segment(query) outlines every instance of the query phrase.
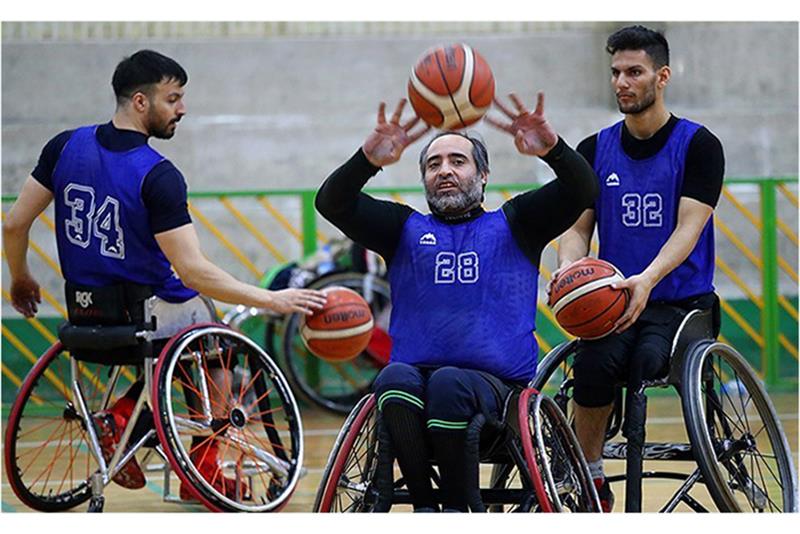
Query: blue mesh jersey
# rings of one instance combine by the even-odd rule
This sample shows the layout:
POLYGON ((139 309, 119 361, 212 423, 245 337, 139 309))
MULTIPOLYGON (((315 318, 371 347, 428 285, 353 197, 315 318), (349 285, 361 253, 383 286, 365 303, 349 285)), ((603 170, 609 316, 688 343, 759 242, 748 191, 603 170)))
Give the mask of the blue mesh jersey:
MULTIPOLYGON (((594 168, 599 178, 600 194, 595 205, 600 248, 599 257, 617 266, 626 277, 641 273, 655 258, 676 227, 687 151, 692 137, 701 125, 681 118, 671 133, 667 143, 655 156, 641 160, 635 160, 626 155, 621 145, 622 121, 598 133, 594 168)), ((714 255, 713 217, 704 227, 696 245, 686 260, 659 282, 652 290, 649 300, 655 302, 673 302, 713 291, 714 255)))
POLYGON ((95 132, 97 125, 77 128, 64 147, 53 173, 53 191, 55 203, 56 233, 60 264, 64 278, 73 283, 94 286, 105 286, 128 282, 150 285, 157 296, 169 302, 183 302, 197 296, 197 292, 184 286, 172 271, 169 262, 160 249, 149 226, 147 211, 141 197, 141 187, 144 178, 155 165, 165 158, 146 144, 124 152, 109 151, 98 143, 95 132))
POLYGON ((448 365, 485 371, 505 380, 528 381, 535 375, 538 347, 534 336, 537 293, 538 268, 522 252, 513 237, 503 211, 491 211, 462 224, 449 224, 414 211, 406 220, 396 252, 389 269, 393 308, 391 316, 390 331, 393 342, 390 361, 419 365, 443 366, 448 365))

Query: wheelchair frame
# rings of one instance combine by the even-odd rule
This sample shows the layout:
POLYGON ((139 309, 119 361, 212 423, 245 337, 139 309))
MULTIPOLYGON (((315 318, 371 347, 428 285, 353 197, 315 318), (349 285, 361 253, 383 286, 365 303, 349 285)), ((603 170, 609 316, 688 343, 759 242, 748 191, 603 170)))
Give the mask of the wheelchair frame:
MULTIPOLYGON (((481 462, 492 464, 491 486, 471 493, 469 505, 473 511, 503 512, 506 505, 514 506, 513 511, 600 511, 599 500, 577 440, 554 402, 532 389, 526 389, 519 393, 510 395, 505 402, 502 417, 503 423, 495 423, 496 433, 484 451, 478 449, 482 430, 489 422, 479 413, 468 426, 468 446, 472 445, 481 462), (569 465, 562 465, 560 476, 555 476, 550 468, 552 455, 567 450, 569 465), (521 488, 508 488, 507 484, 516 478, 511 476, 515 469, 521 488)), ((353 495, 360 496, 341 512, 387 511, 395 504, 411 504, 411 499, 402 479, 394 480, 392 466, 394 461, 387 438, 378 439, 380 428, 374 394, 369 394, 361 399, 350 413, 337 437, 325 467, 314 505, 314 512, 331 512, 335 507, 343 508, 341 501, 353 495), (368 447, 362 451, 360 447, 365 442, 368 447), (357 463, 364 460, 363 468, 357 463)), ((438 483, 438 475, 431 465, 431 478, 438 483)))
MULTIPOLYGON (((81 360, 69 354, 69 385, 60 390, 61 399, 52 403, 63 412, 50 419, 55 427, 47 441, 63 428, 49 465, 31 481, 26 473, 50 444, 46 442, 26 467, 21 465, 24 452, 17 452, 17 437, 29 434, 26 407, 30 405, 31 420, 36 421, 36 405, 40 402, 34 390, 62 361, 66 348, 61 341, 56 342, 37 362, 28 374, 12 407, 5 438, 5 467, 14 492, 26 506, 43 511, 63 511, 90 500, 89 512, 101 512, 104 505, 103 489, 137 453, 146 447, 152 447, 164 462, 164 502, 182 502, 169 489, 170 471, 174 471, 196 499, 213 511, 278 511, 287 503, 302 473, 303 441, 299 409, 286 380, 266 353, 245 336, 221 324, 194 324, 172 337, 156 360, 152 355, 150 330, 137 331, 129 342, 144 342, 145 357, 140 362, 144 385, 135 402, 132 414, 109 461, 105 461, 92 414, 108 409, 123 369, 112 359, 109 365, 97 364, 97 373, 91 374, 81 360), (240 383, 239 405, 232 407, 227 419, 212 418, 207 359, 210 354, 203 342, 229 346, 227 363, 247 359, 247 365, 259 369, 246 386, 240 383), (234 469, 236 492, 233 497, 221 494, 196 468, 181 440, 189 436, 185 432, 217 440, 239 453, 237 462, 222 461, 216 474, 224 478, 223 469, 234 469), (188 417, 175 414, 169 403, 170 389, 176 387, 168 374, 191 359, 198 365, 199 389, 202 408, 194 414, 187 403, 188 417), (154 425, 131 443, 136 423, 146 406, 152 407, 154 425), (66 481, 75 475, 73 465, 84 443, 88 478, 66 481), (258 495, 260 502, 245 494, 243 488, 252 491, 255 476, 266 486, 265 473, 270 477, 266 496, 258 495), (61 482, 47 486, 60 457, 69 462, 61 482), (83 383, 106 389, 100 400, 87 398, 83 383), (255 406, 243 407, 244 394, 252 389, 262 390, 255 406), (273 416, 283 412, 289 427, 278 429, 273 416), (269 437, 260 440, 247 423, 256 423, 269 437), (109 367, 109 382, 101 385, 100 372, 109 367), (278 398, 279 408, 272 407, 270 396, 278 398), (40 485, 44 484, 41 496, 32 491, 40 485), (288 435, 289 445, 279 436, 281 432, 288 435)), ((70 327, 88 329, 89 334, 102 336, 103 327, 70 327)), ((49 426, 46 419, 32 428, 49 426)), ((180 386, 192 383, 190 378, 180 386)), ((147 461, 153 452, 148 450, 147 461)))
MULTIPOLYGON (((697 483, 704 483, 714 503, 720 511, 743 511, 742 501, 733 496, 733 491, 741 491, 753 511, 763 511, 767 507, 781 511, 798 511, 797 476, 786 438, 767 394, 743 357, 732 348, 714 340, 710 310, 693 310, 684 317, 673 339, 668 376, 658 380, 645 381, 628 389, 624 405, 625 421, 624 426, 621 385, 617 391, 615 408, 605 433, 608 441, 622 431, 628 443, 608 442, 604 446, 603 459, 626 460, 626 473, 606 478, 611 483, 626 481, 626 512, 641 512, 642 479, 653 478, 680 480, 682 484, 661 508, 660 512, 672 512, 682 502, 695 512, 709 511, 689 493, 697 483), (736 463, 735 470, 743 470, 742 455, 754 451, 758 454, 757 445, 748 425, 740 439, 730 439, 735 429, 726 419, 724 411, 725 396, 730 404, 734 399, 722 389, 718 394, 714 389, 713 356, 721 354, 726 364, 733 368, 739 384, 744 384, 748 397, 747 403, 740 401, 744 418, 751 398, 760 418, 765 419, 764 426, 776 459, 781 485, 782 508, 776 505, 751 477, 737 473, 728 481, 721 471, 736 463), (681 399, 682 411, 690 443, 649 443, 645 441, 646 400, 645 390, 650 387, 674 387, 681 399), (691 474, 664 471, 643 471, 643 460, 694 461, 697 465, 691 474), (712 436, 716 424, 728 435, 724 438, 712 436)), ((532 385, 543 390, 560 367, 565 376, 557 383, 558 391, 555 398, 564 413, 568 415, 572 389, 571 367, 566 361, 576 350, 578 339, 560 344, 543 359, 532 385)))

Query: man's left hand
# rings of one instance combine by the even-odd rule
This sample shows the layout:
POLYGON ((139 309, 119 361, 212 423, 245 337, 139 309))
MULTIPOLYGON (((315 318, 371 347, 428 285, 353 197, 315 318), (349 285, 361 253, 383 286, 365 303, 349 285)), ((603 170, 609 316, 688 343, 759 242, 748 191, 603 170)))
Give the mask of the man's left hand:
POLYGON ((646 306, 648 301, 649 296, 654 286, 650 279, 642 274, 639 274, 628 278, 611 286, 617 289, 627 289, 629 292, 629 303, 624 313, 616 323, 615 333, 622 333, 635 323, 646 306))
POLYGON ((495 98, 494 103, 507 118, 511 120, 511 124, 506 124, 492 118, 487 115, 485 119, 489 124, 512 135, 518 151, 523 154, 543 157, 558 143, 558 136, 544 115, 544 93, 540 91, 537 95, 537 107, 532 113, 527 109, 519 97, 513 92, 509 96, 517 112, 512 111, 502 103, 499 99, 495 98))

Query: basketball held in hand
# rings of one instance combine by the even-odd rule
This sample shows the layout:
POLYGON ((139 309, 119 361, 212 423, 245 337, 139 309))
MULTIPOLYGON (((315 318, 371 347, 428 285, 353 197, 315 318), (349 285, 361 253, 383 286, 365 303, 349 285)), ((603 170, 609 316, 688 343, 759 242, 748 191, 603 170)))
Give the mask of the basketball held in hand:
POLYGON ((572 335, 584 339, 598 339, 606 336, 613 332, 615 323, 622 315, 627 307, 630 297, 627 289, 614 289, 611 285, 624 279, 622 273, 611 264, 605 261, 593 258, 584 258, 577 261, 561 272, 553 283, 549 297, 548 304, 562 328, 572 335))
POLYGON ((430 126, 444 130, 455 130, 464 128, 480 120, 490 107, 494 98, 495 84, 491 69, 483 57, 466 44, 455 44, 433 48, 425 52, 413 68, 408 84, 408 94, 409 100, 417 115, 430 126))
POLYGON ((326 361, 341 362, 351 360, 360 354, 367 346, 371 337, 374 323, 370 307, 364 299, 356 292, 347 288, 337 286, 323 289, 327 297, 326 305, 312 315, 301 317, 300 334, 305 345, 312 353, 326 361))

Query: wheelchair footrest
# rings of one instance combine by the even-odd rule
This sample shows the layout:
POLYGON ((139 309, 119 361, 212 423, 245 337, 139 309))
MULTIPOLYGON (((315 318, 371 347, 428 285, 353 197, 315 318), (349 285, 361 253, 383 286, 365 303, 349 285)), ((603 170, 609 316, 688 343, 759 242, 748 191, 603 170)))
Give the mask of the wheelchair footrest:
MULTIPOLYGON (((645 443, 643 453, 643 460, 695 461, 690 444, 678 443, 645 443)), ((604 445, 603 454, 603 459, 616 459, 623 460, 627 458, 627 454, 628 444, 624 442, 609 442, 604 445)))

